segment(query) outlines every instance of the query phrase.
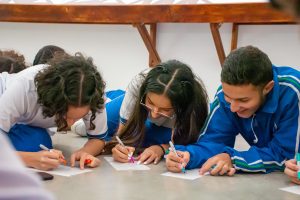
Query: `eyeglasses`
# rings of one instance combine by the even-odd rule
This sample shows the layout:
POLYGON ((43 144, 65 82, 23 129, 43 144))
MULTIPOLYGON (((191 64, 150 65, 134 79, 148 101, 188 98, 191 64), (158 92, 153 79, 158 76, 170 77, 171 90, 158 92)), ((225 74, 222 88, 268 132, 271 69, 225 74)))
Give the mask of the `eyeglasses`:
POLYGON ((142 102, 143 98, 142 99, 140 103, 140 105, 142 105, 148 112, 152 112, 157 114, 161 116, 169 119, 173 119, 175 116, 175 114, 171 114, 171 115, 164 113, 155 111, 153 107, 150 106, 145 104, 145 103, 142 102))

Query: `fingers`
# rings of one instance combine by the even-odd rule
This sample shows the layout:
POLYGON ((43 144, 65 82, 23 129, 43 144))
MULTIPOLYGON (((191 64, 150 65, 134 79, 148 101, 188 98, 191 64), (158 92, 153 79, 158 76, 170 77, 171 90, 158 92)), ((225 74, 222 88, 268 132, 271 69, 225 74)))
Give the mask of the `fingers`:
POLYGON ((48 151, 42 151, 37 154, 37 161, 36 166, 35 168, 43 170, 49 170, 57 168, 60 164, 58 155, 54 153, 52 153, 48 151))
POLYGON ((71 155, 71 166, 74 167, 76 161, 79 161, 79 165, 80 169, 84 169, 86 167, 84 166, 92 167, 96 167, 100 165, 100 160, 92 155, 83 151, 79 151, 74 153, 71 155))
POLYGON ((59 162, 64 165, 67 165, 67 162, 62 152, 62 151, 54 149, 52 149, 49 151, 55 153, 59 155, 59 162))
POLYGON ((205 173, 210 172, 210 174, 214 176, 219 175, 225 175, 232 176, 234 175, 236 171, 235 168, 229 166, 226 162, 222 161, 218 161, 216 164, 216 161, 212 159, 210 159, 206 162, 205 162, 200 170, 200 175, 204 175, 205 173))
POLYGON ((96 167, 100 165, 100 160, 99 159, 94 157, 92 160, 93 161, 89 164, 86 165, 90 167, 92 168, 96 167))
POLYGON ((300 180, 297 178, 292 178, 291 181, 296 184, 300 185, 300 180))
POLYGON ((178 156, 181 158, 183 159, 181 160, 185 163, 188 163, 189 162, 189 158, 191 158, 188 156, 190 155, 185 152, 183 152, 177 151, 178 156))
POLYGON ((62 151, 54 149, 50 149, 52 150, 49 152, 53 152, 59 155, 60 158, 65 159, 64 155, 63 155, 62 151))
POLYGON ((235 174, 236 170, 235 168, 230 168, 228 173, 226 174, 229 176, 233 176, 235 174))
POLYGON ((228 171, 229 173, 229 167, 227 165, 223 165, 223 166, 219 172, 218 173, 219 175, 223 175, 227 173, 228 171))
POLYGON ((128 156, 129 152, 134 152, 135 149, 132 147, 125 147, 125 148, 119 144, 115 146, 112 150, 112 155, 115 161, 121 162, 125 163, 129 161, 129 160, 128 156))
POLYGON ((219 169, 218 169, 214 171, 215 170, 213 169, 217 167, 216 163, 217 164, 215 160, 211 159, 208 159, 202 166, 200 170, 200 175, 204 175, 205 173, 210 171, 210 174, 215 175, 213 174, 217 172, 216 171, 221 169, 219 165, 219 169))
POLYGON ((294 170, 291 168, 286 167, 284 171, 284 173, 290 177, 290 178, 294 178, 297 177, 297 170, 298 169, 294 170))
POLYGON ((298 167, 296 163, 296 160, 294 159, 290 160, 289 160, 285 162, 285 164, 286 168, 290 168, 289 169, 294 171, 298 171, 299 168, 298 167))
POLYGON ((156 157, 157 159, 157 155, 151 154, 153 155, 150 155, 146 161, 143 163, 146 165, 152 163, 155 159, 156 157))
POLYGON ((170 152, 166 158, 166 166, 169 171, 173 172, 178 173, 182 171, 182 163, 184 163, 184 159, 180 157, 178 157, 172 152, 170 152))

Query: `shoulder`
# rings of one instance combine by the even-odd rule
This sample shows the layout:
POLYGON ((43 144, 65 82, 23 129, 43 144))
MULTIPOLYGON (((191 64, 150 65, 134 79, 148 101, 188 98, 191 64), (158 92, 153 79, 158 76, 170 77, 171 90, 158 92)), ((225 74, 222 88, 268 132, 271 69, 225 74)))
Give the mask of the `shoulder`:
POLYGON ((300 72, 297 70, 293 68, 289 67, 276 67, 275 70, 277 77, 278 83, 281 89, 281 94, 282 94, 286 95, 288 92, 287 98, 294 94, 300 98, 300 72))

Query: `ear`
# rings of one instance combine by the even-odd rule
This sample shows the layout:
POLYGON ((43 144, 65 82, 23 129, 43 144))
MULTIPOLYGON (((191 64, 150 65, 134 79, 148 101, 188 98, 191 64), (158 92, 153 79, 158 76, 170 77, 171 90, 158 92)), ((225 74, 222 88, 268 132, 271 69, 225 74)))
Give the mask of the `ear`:
POLYGON ((274 81, 272 80, 266 84, 263 89, 263 95, 266 95, 267 94, 273 89, 274 85, 274 81))

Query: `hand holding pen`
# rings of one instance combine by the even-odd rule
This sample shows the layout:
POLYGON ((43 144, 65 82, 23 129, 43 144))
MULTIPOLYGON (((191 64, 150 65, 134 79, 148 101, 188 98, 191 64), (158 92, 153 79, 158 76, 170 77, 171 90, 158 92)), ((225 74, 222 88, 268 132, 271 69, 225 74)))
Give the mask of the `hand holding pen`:
POLYGON ((177 168, 180 168, 181 172, 185 173, 185 166, 186 164, 183 158, 182 157, 184 156, 180 156, 181 154, 179 155, 175 148, 174 143, 173 145, 172 141, 169 142, 171 151, 175 154, 177 158, 176 160, 180 162, 177 162, 177 164, 175 162, 175 168, 176 166, 177 165, 177 168))
POLYGON ((61 151, 47 148, 45 145, 41 144, 39 145, 42 150, 49 151, 49 152, 58 154, 58 159, 61 164, 66 165, 67 165, 67 161, 66 161, 64 156, 63 155, 61 151))
POLYGON ((135 148, 133 147, 129 147, 124 145, 120 138, 117 135, 116 138, 119 144, 115 146, 112 150, 112 155, 114 159, 115 160, 119 162, 123 162, 125 163, 129 162, 134 163, 134 159, 133 154, 135 150, 135 148))

